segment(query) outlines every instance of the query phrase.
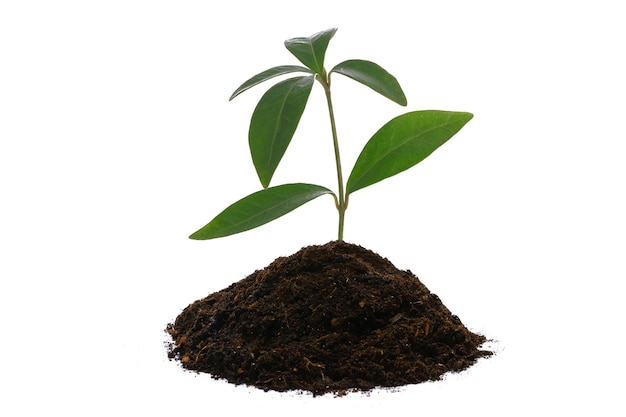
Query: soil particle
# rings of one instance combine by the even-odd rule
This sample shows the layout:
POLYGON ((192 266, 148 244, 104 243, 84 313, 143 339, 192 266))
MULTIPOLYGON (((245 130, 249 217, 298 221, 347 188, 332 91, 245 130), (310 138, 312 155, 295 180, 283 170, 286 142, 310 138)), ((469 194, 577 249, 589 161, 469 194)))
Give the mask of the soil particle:
POLYGON ((244 384, 262 389, 279 391, 302 390, 318 395, 331 392, 341 394, 352 391, 367 391, 377 387, 394 387, 440 379, 446 372, 459 372, 471 366, 478 358, 492 355, 490 351, 480 349, 486 337, 470 332, 454 314, 409 271, 401 271, 386 259, 362 247, 340 241, 334 241, 324 245, 306 247, 291 256, 279 258, 265 268, 224 289, 191 304, 166 329, 173 341, 168 352, 170 358, 179 360, 183 368, 206 373, 234 384, 244 384))

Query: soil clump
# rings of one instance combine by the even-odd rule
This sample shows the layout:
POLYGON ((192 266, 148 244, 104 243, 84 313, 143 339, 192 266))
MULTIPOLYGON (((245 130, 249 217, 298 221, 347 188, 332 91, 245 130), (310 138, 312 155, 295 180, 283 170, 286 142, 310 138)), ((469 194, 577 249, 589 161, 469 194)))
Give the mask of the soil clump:
POLYGON ((169 358, 178 360, 185 369, 208 373, 213 377, 266 390, 284 391, 301 390, 317 395, 328 393, 342 394, 351 391, 367 391, 377 387, 394 387, 440 379, 446 372, 459 372, 471 366, 479 358, 491 355, 490 351, 480 349, 486 338, 467 329, 458 317, 452 314, 436 295, 430 292, 411 271, 398 270, 390 261, 360 246, 334 240, 326 245, 305 247, 291 256, 278 258, 268 266, 229 286, 189 305, 166 329, 173 339, 168 352, 169 358))

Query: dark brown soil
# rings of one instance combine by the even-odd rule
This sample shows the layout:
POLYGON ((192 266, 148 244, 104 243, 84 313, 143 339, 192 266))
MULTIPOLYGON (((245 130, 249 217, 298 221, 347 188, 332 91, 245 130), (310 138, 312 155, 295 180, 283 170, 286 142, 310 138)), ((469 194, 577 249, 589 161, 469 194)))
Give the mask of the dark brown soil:
POLYGON ((278 258, 267 267, 228 287, 188 306, 167 329, 173 340, 169 353, 170 358, 178 359, 184 368, 207 373, 235 384, 246 384, 266 390, 305 390, 317 395, 332 392, 340 394, 351 391, 366 391, 376 387, 394 387, 439 379, 447 372, 463 371, 479 358, 493 354, 479 348, 487 339, 468 330, 456 316, 409 271, 400 271, 386 259, 357 245, 335 241, 324 245, 306 247, 291 256, 278 258))

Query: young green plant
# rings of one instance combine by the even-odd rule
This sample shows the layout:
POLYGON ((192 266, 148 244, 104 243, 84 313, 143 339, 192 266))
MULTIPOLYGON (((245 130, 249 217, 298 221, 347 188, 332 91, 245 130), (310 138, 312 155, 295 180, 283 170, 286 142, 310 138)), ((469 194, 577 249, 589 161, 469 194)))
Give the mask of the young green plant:
POLYGON ((253 113, 249 129, 249 147, 254 165, 263 189, 241 199, 225 209, 206 225, 191 235, 191 239, 211 239, 231 235, 255 228, 278 218, 322 195, 329 194, 333 196, 338 213, 338 240, 343 240, 344 222, 349 196, 356 191, 402 172, 422 161, 455 134, 474 116, 470 113, 431 110, 410 112, 394 118, 381 127, 368 141, 357 159, 344 188, 339 145, 331 94, 331 74, 340 74, 359 82, 398 104, 406 107, 407 100, 396 78, 377 64, 364 60, 347 60, 326 71, 324 61, 328 45, 337 29, 330 29, 305 38, 295 38, 285 41, 286 48, 304 65, 284 65, 271 68, 252 77, 235 90, 230 99, 263 82, 278 76, 293 73, 304 74, 276 83, 262 96, 253 113), (298 183, 270 186, 273 175, 293 137, 305 108, 315 81, 319 82, 325 93, 333 142, 338 187, 336 193, 320 185, 298 183))

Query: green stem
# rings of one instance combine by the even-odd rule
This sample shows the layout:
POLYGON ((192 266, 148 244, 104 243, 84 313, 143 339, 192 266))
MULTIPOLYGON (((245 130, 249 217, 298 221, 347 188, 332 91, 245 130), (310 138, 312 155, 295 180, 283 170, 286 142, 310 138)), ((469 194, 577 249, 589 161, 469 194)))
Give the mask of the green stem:
POLYGON ((345 197, 342 173, 340 154, 334 114, 331 97, 330 86, 330 80, 325 77, 318 77, 318 79, 321 83, 323 85, 326 97, 330 119, 333 141, 336 165, 338 185, 338 201, 337 208, 339 216, 338 235, 338 240, 342 242, 343 238, 344 222, 346 206, 347 201, 345 197))

